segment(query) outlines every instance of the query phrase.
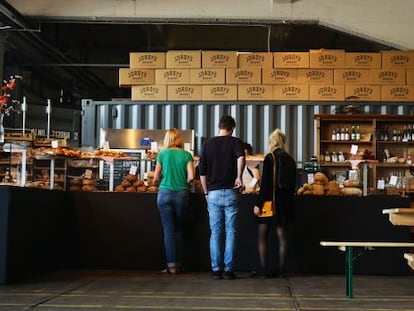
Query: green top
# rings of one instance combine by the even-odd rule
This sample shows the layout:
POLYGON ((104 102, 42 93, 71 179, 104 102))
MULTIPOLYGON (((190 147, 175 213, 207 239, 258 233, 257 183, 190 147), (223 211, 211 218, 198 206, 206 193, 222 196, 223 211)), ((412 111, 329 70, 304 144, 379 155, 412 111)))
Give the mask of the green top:
POLYGON ((161 181, 158 189, 166 189, 174 191, 180 191, 187 190, 189 186, 187 183, 187 164, 191 161, 193 161, 193 158, 190 152, 182 149, 170 149, 168 148, 161 151, 157 156, 156 161, 161 164, 161 181))

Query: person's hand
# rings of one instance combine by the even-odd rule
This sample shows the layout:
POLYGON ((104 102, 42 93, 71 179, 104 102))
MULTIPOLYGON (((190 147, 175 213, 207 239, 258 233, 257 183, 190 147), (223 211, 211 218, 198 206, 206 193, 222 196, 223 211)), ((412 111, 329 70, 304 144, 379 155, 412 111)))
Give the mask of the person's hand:
POLYGON ((242 189, 243 184, 241 178, 236 178, 233 189, 240 189, 238 190, 242 189))
POLYGON ((254 205, 253 211, 256 216, 260 216, 261 214, 261 209, 259 207, 255 206, 254 205))

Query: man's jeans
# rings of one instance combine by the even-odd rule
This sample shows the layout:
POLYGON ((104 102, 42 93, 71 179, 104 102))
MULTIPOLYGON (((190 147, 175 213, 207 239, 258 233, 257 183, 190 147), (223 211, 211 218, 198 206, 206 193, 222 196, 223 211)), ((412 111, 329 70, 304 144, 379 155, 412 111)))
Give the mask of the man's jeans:
POLYGON ((183 244, 183 224, 185 220, 185 213, 189 203, 189 195, 188 191, 172 191, 165 189, 160 189, 157 196, 157 202, 164 234, 164 244, 167 266, 170 267, 180 266, 182 264, 183 244))
POLYGON ((232 189, 224 189, 220 190, 208 191, 208 207, 210 228, 211 232, 210 239, 210 249, 211 265, 212 271, 233 271, 234 267, 234 258, 236 243, 237 217, 238 213, 238 204, 239 192, 232 189), (224 248, 224 263, 223 260, 223 246, 224 248))

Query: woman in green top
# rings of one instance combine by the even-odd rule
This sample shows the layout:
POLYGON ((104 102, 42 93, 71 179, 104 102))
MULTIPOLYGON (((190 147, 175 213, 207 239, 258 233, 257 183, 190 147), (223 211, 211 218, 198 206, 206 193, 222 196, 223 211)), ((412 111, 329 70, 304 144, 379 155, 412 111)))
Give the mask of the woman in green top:
POLYGON ((182 233, 185 216, 185 212, 189 204, 189 189, 195 174, 193 158, 190 152, 183 149, 184 142, 179 130, 172 128, 165 133, 164 142, 164 149, 157 155, 155 171, 155 181, 160 183, 157 198, 157 202, 164 234, 164 245, 167 268, 165 271, 174 274, 179 273, 182 269, 183 239, 182 233))

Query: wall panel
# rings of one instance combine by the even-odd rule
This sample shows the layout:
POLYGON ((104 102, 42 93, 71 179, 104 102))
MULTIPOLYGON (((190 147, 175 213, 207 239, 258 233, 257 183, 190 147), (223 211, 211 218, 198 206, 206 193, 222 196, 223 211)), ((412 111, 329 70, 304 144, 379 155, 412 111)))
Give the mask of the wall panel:
MULTIPOLYGON (((195 129, 195 154, 199 154, 202 143, 206 138, 217 135, 219 118, 224 114, 231 114, 236 120, 237 125, 234 135, 251 144, 255 153, 267 153, 268 134, 279 126, 287 135, 289 152, 294 156, 300 166, 315 154, 316 144, 314 115, 321 113, 335 113, 344 103, 337 104, 316 102, 221 102, 217 103, 195 102, 188 103, 178 102, 133 102, 99 101, 84 100, 82 104, 83 118, 87 120, 97 120, 94 122, 83 122, 81 145, 98 147, 100 128, 167 129, 173 127, 184 130, 195 129), (96 109, 90 109, 91 103, 96 109)), ((414 103, 370 103, 368 104, 360 104, 363 113, 376 114, 414 114, 414 103)))

